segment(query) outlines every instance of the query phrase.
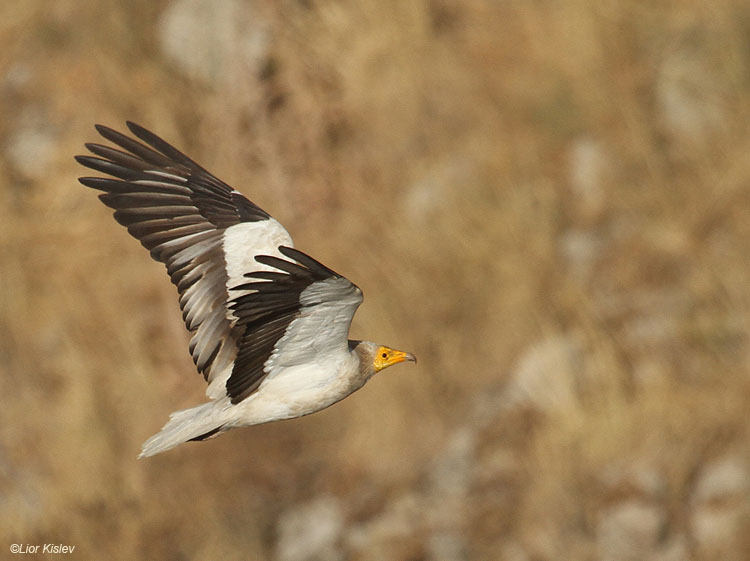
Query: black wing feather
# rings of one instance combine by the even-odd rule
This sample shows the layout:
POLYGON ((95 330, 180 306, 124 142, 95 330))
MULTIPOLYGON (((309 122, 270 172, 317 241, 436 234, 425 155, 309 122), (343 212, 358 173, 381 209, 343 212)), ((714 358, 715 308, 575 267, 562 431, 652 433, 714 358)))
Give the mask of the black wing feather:
POLYGON ((150 253, 152 258, 165 264, 172 281, 177 287, 186 327, 193 335, 189 349, 198 370, 209 381, 213 366, 219 356, 223 359, 217 371, 228 366, 236 353, 240 329, 233 328, 227 316, 226 304, 228 297, 224 257, 221 245, 225 229, 241 222, 255 222, 270 219, 267 213, 165 141, 137 124, 128 121, 127 126, 137 140, 103 125, 96 125, 97 131, 118 148, 95 143, 85 144, 93 156, 76 156, 76 160, 82 165, 110 177, 83 177, 78 180, 84 185, 103 192, 99 197, 104 204, 115 210, 114 216, 150 253))

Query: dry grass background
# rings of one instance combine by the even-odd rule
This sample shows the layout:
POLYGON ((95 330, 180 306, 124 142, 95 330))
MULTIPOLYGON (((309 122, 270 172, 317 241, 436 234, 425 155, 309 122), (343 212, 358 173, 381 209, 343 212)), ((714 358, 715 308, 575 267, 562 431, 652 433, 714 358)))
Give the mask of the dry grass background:
POLYGON ((0 9, 0 346, 3 388, 0 399, 0 551, 12 543, 76 545, 72 559, 485 560, 740 560, 750 558, 750 355, 748 320, 750 308, 750 4, 737 0, 554 2, 418 0, 204 2, 200 0, 78 2, 5 2, 0 9), (149 460, 135 461, 140 445, 178 408, 200 402, 204 388, 191 363, 173 288, 164 273, 75 179, 82 173, 71 158, 96 137, 93 122, 119 127, 129 118, 161 134, 281 220, 301 247, 359 284, 367 296, 352 333, 416 352, 420 364, 386 371, 346 401, 312 417, 236 431, 208 443, 190 444, 149 460))

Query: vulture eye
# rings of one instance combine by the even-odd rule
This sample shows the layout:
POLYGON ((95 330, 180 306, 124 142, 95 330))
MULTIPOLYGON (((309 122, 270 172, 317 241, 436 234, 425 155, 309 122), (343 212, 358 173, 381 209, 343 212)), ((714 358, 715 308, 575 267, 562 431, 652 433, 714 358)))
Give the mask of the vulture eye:
POLYGON ((381 358, 386 359, 388 355, 386 354, 388 353, 384 352, 381 354, 381 358))

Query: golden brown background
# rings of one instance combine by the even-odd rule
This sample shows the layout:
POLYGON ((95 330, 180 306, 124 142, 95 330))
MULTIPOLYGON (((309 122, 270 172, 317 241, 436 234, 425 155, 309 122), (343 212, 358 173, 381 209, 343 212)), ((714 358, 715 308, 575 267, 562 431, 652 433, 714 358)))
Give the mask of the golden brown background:
POLYGON ((750 558, 750 344, 750 4, 746 1, 461 1, 457 0, 77 2, 4 2, 0 11, 0 371, 0 555, 11 557, 10 543, 76 545, 65 559, 527 561, 589 560, 614 561, 744 560, 750 558), (415 352, 420 363, 389 369, 342 403, 308 418, 245 429, 145 460, 135 460, 142 442, 161 427, 171 411, 201 402, 204 388, 192 365, 174 291, 166 274, 75 178, 86 173, 71 158, 97 139, 94 122, 122 128, 126 118, 153 129, 285 223, 299 247, 356 282, 367 295, 351 334, 415 352))

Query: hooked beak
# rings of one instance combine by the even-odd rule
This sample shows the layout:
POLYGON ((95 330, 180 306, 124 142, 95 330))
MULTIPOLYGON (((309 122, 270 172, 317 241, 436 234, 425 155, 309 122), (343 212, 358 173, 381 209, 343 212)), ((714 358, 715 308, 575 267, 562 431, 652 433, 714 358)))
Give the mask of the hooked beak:
POLYGON ((391 364, 395 364, 400 362, 409 361, 416 363, 417 361, 416 356, 412 353, 401 351, 394 351, 391 360, 388 362, 391 364))

